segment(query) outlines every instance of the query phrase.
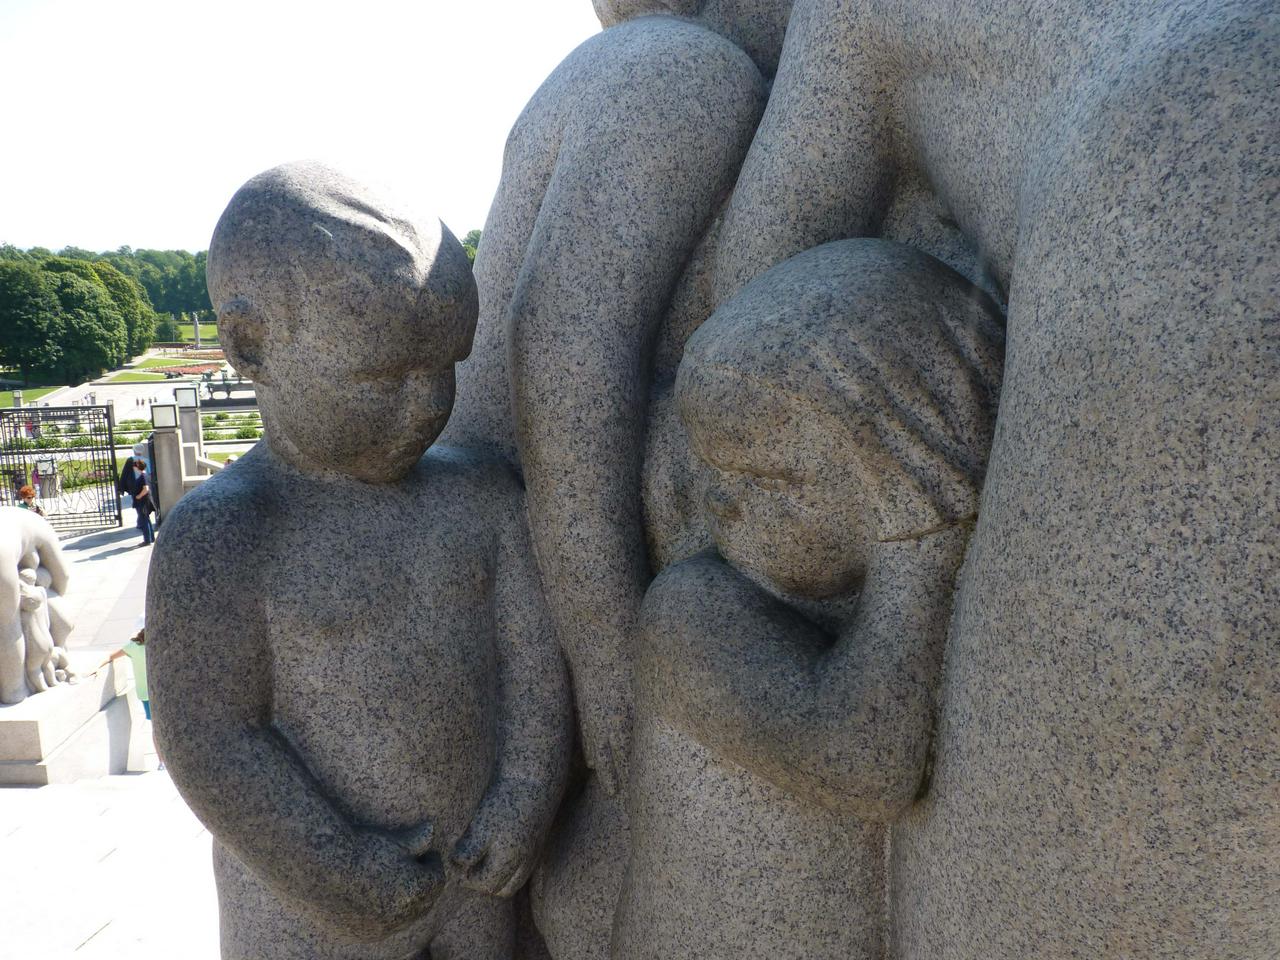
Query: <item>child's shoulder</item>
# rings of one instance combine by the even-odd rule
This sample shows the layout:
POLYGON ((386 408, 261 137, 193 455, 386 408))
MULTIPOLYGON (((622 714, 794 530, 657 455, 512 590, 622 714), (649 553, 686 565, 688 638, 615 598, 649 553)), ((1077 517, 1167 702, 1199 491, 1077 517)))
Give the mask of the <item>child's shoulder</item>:
POLYGON ((480 507, 488 505, 503 509, 522 504, 524 492, 519 476, 509 463, 500 457, 460 447, 437 445, 430 448, 418 465, 420 481, 436 500, 442 497, 468 502, 480 507))
POLYGON ((184 545, 206 550, 213 543, 234 543, 243 549, 255 545, 264 526, 262 520, 273 507, 273 492, 279 488, 269 460, 251 453, 190 491, 173 507, 163 512, 162 535, 157 542, 165 544, 165 554, 184 545))

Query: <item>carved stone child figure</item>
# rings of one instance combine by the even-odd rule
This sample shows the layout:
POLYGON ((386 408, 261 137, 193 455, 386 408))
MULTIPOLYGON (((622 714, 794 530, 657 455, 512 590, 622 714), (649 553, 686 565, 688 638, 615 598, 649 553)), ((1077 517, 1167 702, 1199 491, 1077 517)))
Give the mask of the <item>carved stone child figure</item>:
POLYGON ((65 643, 73 625, 58 601, 67 589, 69 571, 55 532, 47 520, 29 510, 0 510, 0 704, 18 704, 32 693, 41 692, 56 682, 75 679, 67 667, 65 643))
POLYGON ((55 641, 51 625, 51 600, 46 587, 39 582, 36 568, 25 567, 19 572, 20 590, 19 606, 26 653, 27 682, 34 692, 42 692, 60 683, 74 680, 65 648, 55 641))
POLYGON ((996 308, 982 292, 938 261, 906 246, 873 239, 832 243, 795 257, 750 284, 703 325, 690 340, 677 379, 677 400, 695 452, 711 469, 706 515, 717 548, 666 569, 644 601, 637 671, 637 721, 630 790, 632 852, 613 941, 617 958, 882 958, 885 954, 885 828, 923 788, 937 682, 955 581, 978 505, 1002 372, 1003 336, 996 308))
POLYGON ((571 736, 568 680, 549 623, 525 528, 521 488, 509 468, 457 449, 428 449, 452 411, 455 366, 469 351, 477 310, 474 284, 462 246, 437 222, 424 228, 392 213, 356 184, 315 163, 275 168, 249 181, 232 199, 211 241, 207 276, 223 342, 237 370, 255 380, 267 440, 184 498, 167 517, 148 587, 149 672, 157 742, 181 792, 214 835, 224 958, 508 958, 513 948, 511 895, 526 879, 561 795, 571 736))

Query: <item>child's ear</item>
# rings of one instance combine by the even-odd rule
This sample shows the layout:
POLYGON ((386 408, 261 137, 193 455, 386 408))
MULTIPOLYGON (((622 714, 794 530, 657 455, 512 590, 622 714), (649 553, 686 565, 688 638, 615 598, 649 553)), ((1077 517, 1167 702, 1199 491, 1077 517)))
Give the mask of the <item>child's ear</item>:
POLYGON ((244 298, 235 298, 218 307, 218 336, 228 358, 238 373, 256 382, 266 384, 270 382, 265 369, 265 350, 267 335, 265 320, 252 302, 244 298))

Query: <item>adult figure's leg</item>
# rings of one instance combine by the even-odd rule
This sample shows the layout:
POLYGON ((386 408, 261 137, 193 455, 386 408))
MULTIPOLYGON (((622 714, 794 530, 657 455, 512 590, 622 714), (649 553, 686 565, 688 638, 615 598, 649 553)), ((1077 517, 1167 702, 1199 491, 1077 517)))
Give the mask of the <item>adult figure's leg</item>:
MULTIPOLYGON (((1005 186, 1020 192, 1004 394, 981 517, 962 584, 946 671, 936 773, 929 798, 896 833, 893 895, 899 957, 912 960, 1084 955, 1159 958, 1269 958, 1280 939, 1280 799, 1273 782, 1280 760, 1280 669, 1273 654, 1280 607, 1280 509, 1274 487, 1280 466, 1280 340, 1275 267, 1280 251, 1274 196, 1280 173, 1280 13, 1266 0, 1199 5, 1171 1, 1153 6, 1115 4, 1085 61, 1058 64, 1065 86, 1008 129, 1033 133, 1023 176, 1005 186)), ((727 221, 718 287, 723 295, 796 249, 844 232, 878 229, 883 164, 865 147, 878 116, 853 104, 863 121, 808 151, 812 128, 860 88, 856 56, 874 56, 855 22, 847 33, 823 40, 841 77, 810 59, 784 65, 727 221), (775 178, 793 178, 779 210, 775 178), (836 192, 843 163, 852 186, 836 192)), ((963 206, 992 185, 972 183, 938 130, 935 182, 948 182, 963 206)), ((805 0, 794 18, 787 48, 833 22, 799 15, 831 0, 805 0)), ((1006 247, 1011 236, 983 236, 986 247, 1006 247)))
POLYGON ((1054 133, 1031 155, 1009 313, 1009 346, 999 427, 948 654, 936 773, 929 798, 896 834, 894 880, 898 956, 908 960, 1090 956, 1177 960, 1273 957, 1280 942, 1280 720, 1280 496, 1280 300, 1277 295, 1280 225, 1275 209, 1280 157, 1280 13, 1266 1, 1199 5, 1151 23, 1143 47, 1121 51, 1060 102, 1054 133))

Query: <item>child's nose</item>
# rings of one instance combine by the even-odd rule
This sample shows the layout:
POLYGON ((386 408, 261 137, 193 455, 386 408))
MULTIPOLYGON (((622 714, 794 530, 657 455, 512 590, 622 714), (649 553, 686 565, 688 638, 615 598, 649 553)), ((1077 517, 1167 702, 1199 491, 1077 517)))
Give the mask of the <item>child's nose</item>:
POLYGON ((718 486, 710 486, 706 492, 705 501, 707 508, 713 515, 722 520, 730 520, 737 519, 739 515, 739 509, 736 501, 729 492, 718 486))

